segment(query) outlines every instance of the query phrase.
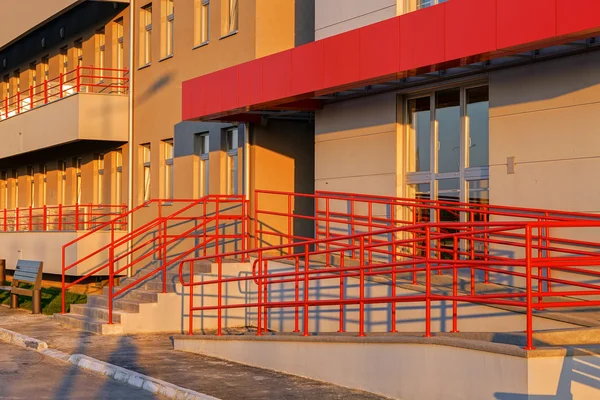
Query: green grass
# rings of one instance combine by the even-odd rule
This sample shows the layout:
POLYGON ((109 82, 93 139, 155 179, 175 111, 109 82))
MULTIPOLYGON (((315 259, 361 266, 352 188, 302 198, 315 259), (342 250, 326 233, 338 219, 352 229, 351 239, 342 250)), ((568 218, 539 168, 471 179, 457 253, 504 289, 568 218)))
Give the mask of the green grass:
MULTIPOLYGON (((42 288, 41 298, 42 308, 42 314, 51 315, 61 312, 61 289, 51 287, 49 288, 42 288)), ((67 291, 65 296, 66 304, 66 311, 69 312, 71 304, 83 304, 87 303, 87 295, 74 293, 67 291)), ((19 308, 28 310, 32 310, 32 298, 25 296, 19 296, 19 308)), ((0 304, 4 304, 8 305, 10 300, 10 293, 8 292, 0 291, 0 304)), ((23 288, 28 286, 22 285, 23 288)))

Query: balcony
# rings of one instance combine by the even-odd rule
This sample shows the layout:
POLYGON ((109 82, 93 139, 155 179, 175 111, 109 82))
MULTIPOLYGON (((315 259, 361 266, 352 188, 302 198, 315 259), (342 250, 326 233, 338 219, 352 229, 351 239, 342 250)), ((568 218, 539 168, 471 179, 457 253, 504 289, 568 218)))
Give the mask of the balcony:
POLYGON ((0 135, 3 145, 0 149, 0 159, 64 144, 85 140, 126 142, 128 135, 128 96, 129 86, 128 71, 124 70, 89 67, 79 67, 74 70, 20 92, 0 102, 0 135))

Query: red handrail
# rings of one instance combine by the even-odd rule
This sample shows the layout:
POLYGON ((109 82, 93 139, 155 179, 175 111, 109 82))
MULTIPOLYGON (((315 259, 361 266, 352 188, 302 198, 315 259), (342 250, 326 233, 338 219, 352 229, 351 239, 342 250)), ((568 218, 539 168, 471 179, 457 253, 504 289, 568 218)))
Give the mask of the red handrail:
MULTIPOLYGON (((299 308, 304 308, 303 335, 309 335, 309 307, 340 306, 340 330, 343 331, 343 310, 349 305, 359 305, 359 336, 365 336, 365 304, 389 304, 395 309, 397 302, 423 302, 425 306, 425 336, 431 336, 431 311, 433 302, 448 301, 453 303, 452 332, 458 331, 458 302, 487 305, 521 307, 526 313, 527 349, 533 349, 533 309, 599 306, 600 302, 592 297, 600 295, 600 284, 578 281, 571 277, 559 278, 542 273, 545 268, 588 276, 600 277, 600 272, 583 267, 600 266, 600 242, 586 241, 540 234, 550 230, 600 228, 600 222, 596 218, 565 221, 536 221, 428 223, 333 238, 319 239, 184 260, 179 264, 179 279, 184 286, 189 288, 189 334, 193 334, 193 315, 195 311, 217 311, 217 335, 222 334, 221 311, 236 308, 256 308, 258 336, 268 327, 268 308, 295 308, 295 332, 299 331, 299 308), (505 287, 497 292, 476 293, 471 273, 471 291, 459 293, 458 270, 482 270, 497 275, 525 278, 524 290, 505 287), (397 275, 425 273, 424 293, 397 296, 393 289, 390 296, 370 297, 365 294, 365 281, 374 277, 391 276, 395 288, 397 275), (231 304, 223 304, 222 285, 228 283, 254 283, 258 300, 231 304), (223 278, 223 258, 237 257, 243 254, 256 256, 251 275, 223 278), (311 300, 308 296, 310 282, 340 279, 340 298, 311 300), (194 306, 194 286, 217 285, 217 305, 194 306), (194 281, 194 262, 213 259, 217 262, 218 270, 217 279, 194 281), (480 250, 460 249, 461 241, 470 246, 486 243, 525 250, 523 256, 515 257, 489 254, 490 246, 479 246, 480 250), (432 293, 431 274, 452 272, 452 288, 445 293, 432 293), (294 284, 294 300, 275 300, 269 297, 269 285, 278 285, 278 299, 284 283, 294 284), (339 265, 313 266, 309 268, 309 261, 314 255, 339 256, 339 265), (349 278, 357 279, 360 293, 357 299, 345 297, 343 280, 349 278), (293 271, 273 272, 268 270, 268 262, 287 260, 295 266, 293 271), (369 243, 369 237, 391 234, 393 239, 385 243, 369 243), (356 250, 360 259, 352 265, 345 265, 344 260, 356 250), (447 257, 442 241, 453 242, 451 257, 447 257), (424 252, 414 252, 414 241, 421 241, 424 252), (559 291, 551 290, 551 282, 568 287, 559 291), (189 264, 190 275, 189 282, 185 282, 183 270, 189 264), (380 256, 379 261, 368 261, 370 252, 380 256), (573 296, 592 296, 591 300, 572 299, 573 296), (583 254, 574 248, 577 244, 587 249, 583 254), (401 233, 407 233, 409 238, 395 239, 401 233), (299 296, 299 287, 303 287, 304 299, 299 296), (550 296, 560 300, 543 301, 550 296), (304 269, 299 268, 303 257, 304 269), (272 257, 268 253, 282 253, 272 257), (398 250, 390 252, 389 246, 398 250), (420 236, 411 235, 418 231, 420 236)), ((391 331, 396 331, 394 318, 390 323, 391 331)))
POLYGON ((81 92, 92 93, 104 93, 108 89, 114 89, 119 93, 125 93, 129 87, 129 69, 100 68, 91 66, 83 67, 79 65, 76 69, 63 73, 49 80, 45 80, 39 84, 28 88, 13 95, 0 100, 0 121, 30 110, 39 106, 47 104, 81 92))

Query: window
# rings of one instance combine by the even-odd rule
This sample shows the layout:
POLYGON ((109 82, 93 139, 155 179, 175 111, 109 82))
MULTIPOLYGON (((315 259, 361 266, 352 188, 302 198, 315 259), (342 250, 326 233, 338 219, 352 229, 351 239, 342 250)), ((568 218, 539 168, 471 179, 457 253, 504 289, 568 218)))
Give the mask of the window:
POLYGON ((105 169, 104 168, 105 164, 104 161, 105 157, 104 154, 98 154, 96 157, 96 166, 97 170, 96 183, 96 201, 98 205, 103 204, 103 189, 104 173, 105 169))
POLYGON ((163 57, 169 57, 173 55, 174 51, 174 0, 162 0, 162 10, 163 20, 164 34, 162 48, 163 49, 162 54, 163 57))
POLYGON ((63 160, 61 160, 60 162, 59 160, 60 182, 59 180, 60 188, 60 200, 59 204, 66 204, 66 197, 67 175, 67 162, 63 160))
POLYGON ((62 74, 65 75, 68 73, 68 67, 69 69, 68 60, 68 48, 69 47, 65 46, 60 48, 59 54, 60 58, 59 59, 61 71, 62 74))
POLYGON ((73 160, 75 171, 75 176, 76 180, 75 185, 75 203, 80 205, 81 201, 81 185, 82 181, 81 164, 82 161, 81 158, 76 158, 73 160))
POLYGON ((30 78, 30 85, 34 87, 37 85, 37 64, 34 60, 34 62, 30 63, 29 74, 30 72, 29 80, 30 78))
POLYGON ((143 176, 143 183, 144 181, 143 190, 143 198, 145 202, 151 199, 151 148, 150 144, 142 144, 141 147, 142 158, 143 176))
POLYGON ((49 56, 43 56, 41 60, 42 66, 43 76, 46 81, 49 79, 49 56))
POLYGON ((15 94, 20 93, 21 90, 20 85, 20 70, 18 69, 13 72, 14 86, 15 90, 15 94))
POLYGON ((115 193, 115 204, 119 205, 123 203, 122 194, 122 179, 123 167, 122 150, 120 149, 115 152, 115 193))
POLYGON ((116 45, 115 43, 116 51, 116 63, 115 67, 118 69, 124 69, 124 32, 123 17, 115 21, 116 45))
POLYGON ((226 131, 227 159, 227 194, 233 195, 238 194, 238 128, 233 128, 226 131))
POLYGON ((226 9, 225 22, 226 22, 225 27, 225 31, 222 33, 225 35, 237 32, 238 28, 238 11, 239 9, 238 0, 225 0, 227 5, 226 9))
POLYGON ((17 169, 13 169, 12 172, 12 179, 14 183, 14 190, 12 196, 12 208, 17 208, 19 205, 19 183, 18 179, 19 175, 17 169))
POLYGON ((204 133, 202 134, 196 134, 194 138, 194 143, 197 166, 197 174, 198 190, 197 188, 198 197, 203 197, 209 194, 209 133, 204 133))
POLYGON ((173 160, 174 156, 173 139, 163 140, 164 164, 164 192, 163 194, 165 199, 174 199, 174 187, 173 183, 174 179, 174 171, 173 160))
POLYGON ((434 5, 443 3, 447 1, 448 0, 405 0, 405 12, 409 12, 429 7, 434 5))
POLYGON ((10 79, 9 75, 5 75, 3 78, 3 84, 5 89, 4 96, 6 98, 10 98, 10 79))
POLYGON ((75 55, 78 68, 83 66, 83 39, 81 38, 74 42, 75 55))
POLYGON ((97 41, 97 66, 101 70, 97 72, 100 76, 99 81, 102 84, 103 80, 105 64, 105 58, 106 44, 105 29, 103 28, 96 33, 97 41))
POLYGON ((29 205, 32 207, 36 207, 35 196, 35 171, 33 166, 28 166, 27 169, 27 176, 29 188, 29 205))
POLYGON ((41 192, 40 190, 41 198, 41 205, 44 206, 47 204, 47 165, 44 164, 40 165, 41 183, 40 181, 41 187, 41 192))
POLYGON ((209 39, 209 31, 210 9, 210 0, 194 0, 194 46, 199 46, 203 44, 208 43, 209 39))
MULTIPOLYGON (((407 175, 408 189, 412 197, 438 200, 467 202, 471 200, 486 203, 488 199, 489 181, 489 101, 488 86, 483 85, 445 89, 436 91, 427 95, 406 99, 406 126, 408 138, 408 166, 407 175)), ((460 213, 453 214, 447 213, 440 217, 442 221, 456 220, 460 213)), ((423 220, 434 217, 422 215, 423 220)))
POLYGON ((0 207, 5 209, 9 207, 8 204, 8 175, 6 171, 2 171, 0 174, 0 200, 1 204, 0 207))
POLYGON ((140 45, 140 62, 141 66, 147 65, 151 63, 151 48, 152 26, 152 5, 151 3, 141 8, 140 18, 142 31, 140 36, 142 41, 140 45))

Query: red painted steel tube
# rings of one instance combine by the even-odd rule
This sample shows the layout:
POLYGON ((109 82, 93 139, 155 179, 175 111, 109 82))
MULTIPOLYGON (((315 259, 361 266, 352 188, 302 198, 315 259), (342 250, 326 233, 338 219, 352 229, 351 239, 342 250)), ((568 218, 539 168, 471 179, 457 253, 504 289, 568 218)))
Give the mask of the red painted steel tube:
MULTIPOLYGON (((113 299, 114 277, 114 245, 111 245, 109 249, 109 281, 108 304, 108 324, 113 324, 113 299)), ((114 226, 111 226, 111 243, 114 243, 114 226)))
POLYGON ((217 257, 218 273, 218 293, 217 297, 218 301, 217 318, 217 336, 222 336, 222 278, 223 280, 222 273, 222 257, 217 257))
MULTIPOLYGON (((299 256, 295 256, 295 273, 296 273, 294 278, 295 292, 295 300, 297 304, 299 301, 299 256)), ((295 315, 295 327, 293 332, 297 333, 300 332, 299 325, 299 308, 296 304, 294 313, 295 315)))
POLYGON ((309 300, 309 271, 310 267, 309 263, 310 253, 308 243, 304 247, 304 285, 303 289, 304 299, 303 312, 304 310, 303 321, 303 336, 310 336, 309 329, 309 308, 308 304, 309 300))
POLYGON ((424 337, 431 337, 431 272, 431 266, 430 259, 431 255, 430 251, 430 228, 426 226, 425 232, 426 250, 426 254, 425 267, 426 265, 425 276, 426 280, 425 285, 426 285, 425 310, 426 313, 425 320, 426 331, 424 337))
POLYGON ((188 330, 188 335, 193 335, 193 322, 194 314, 193 316, 194 305, 193 307, 194 301, 194 283, 194 261, 189 262, 190 266, 190 282, 192 283, 189 287, 189 295, 188 330))
POLYGON ((358 337, 365 337, 365 320, 364 316, 365 300, 365 267, 366 269, 365 260, 365 239, 361 235, 360 240, 360 252, 359 256, 360 262, 360 289, 359 297, 360 301, 359 308, 359 332, 358 337))
POLYGON ((262 336, 262 317, 261 319, 262 311, 262 266, 263 252, 259 250, 258 255, 258 260, 257 258, 259 269, 259 276, 256 282, 257 284, 257 336, 262 336))
MULTIPOLYGON (((340 269, 339 267, 340 285, 339 292, 340 302, 344 300, 345 294, 345 278, 344 274, 345 262, 345 253, 343 250, 340 254, 340 269)), ((344 305, 340 303, 339 308, 339 327, 338 332, 345 332, 344 325, 345 325, 344 310, 344 305)))
POLYGON ((527 326, 526 330, 527 338, 527 343, 524 350, 534 350, 533 341, 533 320, 532 289, 532 276, 531 253, 531 248, 532 230, 530 225, 525 228, 526 232, 526 243, 527 245, 525 257, 526 259, 526 286, 527 296, 526 300, 527 308, 527 326))
MULTIPOLYGON (((265 305, 269 303, 269 296, 268 287, 269 283, 268 266, 268 260, 263 260, 264 265, 264 269, 263 273, 264 279, 263 292, 265 305)), ((263 325, 265 331, 269 330, 268 307, 263 307, 263 316, 264 320, 263 325)))
MULTIPOLYGON (((459 332, 457 324, 458 315, 457 302, 455 299, 453 302, 452 314, 453 312, 453 324, 451 332, 456 333, 454 332, 459 332)), ((458 280, 457 273, 458 269, 456 265, 455 265, 452 272, 453 274, 453 296, 456 297, 458 296, 458 280)), ((458 238, 454 237, 453 241, 454 253, 454 260, 457 262, 459 258, 458 253, 458 238)))

